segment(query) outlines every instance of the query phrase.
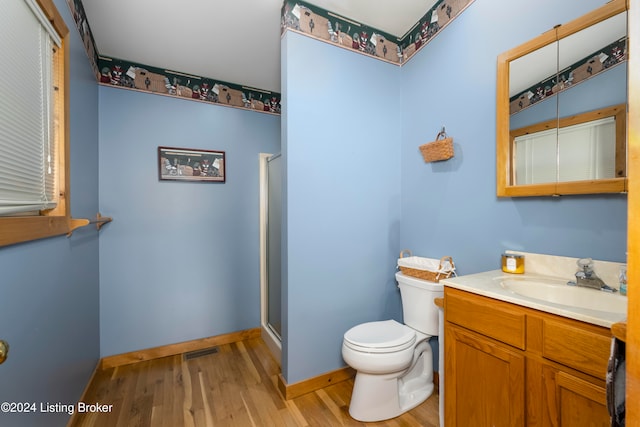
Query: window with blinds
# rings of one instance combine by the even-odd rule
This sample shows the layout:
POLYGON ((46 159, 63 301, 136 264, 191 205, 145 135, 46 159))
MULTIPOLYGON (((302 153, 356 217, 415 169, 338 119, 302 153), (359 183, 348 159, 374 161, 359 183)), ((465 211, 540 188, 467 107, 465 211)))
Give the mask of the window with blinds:
POLYGON ((516 173, 516 181, 517 185, 559 182, 616 178, 616 121, 614 116, 569 126, 525 134, 514 138, 516 173))
POLYGON ((0 245, 10 244, 68 233, 71 221, 68 203, 68 168, 67 105, 68 96, 67 47, 68 28, 51 0, 0 0, 0 131, 0 245))
POLYGON ((52 209, 57 206, 57 192, 55 96, 57 79, 56 52, 62 42, 34 0, 11 0, 0 2, 0 27, 3 35, 0 39, 0 51, 3 59, 0 64, 0 215, 52 209))

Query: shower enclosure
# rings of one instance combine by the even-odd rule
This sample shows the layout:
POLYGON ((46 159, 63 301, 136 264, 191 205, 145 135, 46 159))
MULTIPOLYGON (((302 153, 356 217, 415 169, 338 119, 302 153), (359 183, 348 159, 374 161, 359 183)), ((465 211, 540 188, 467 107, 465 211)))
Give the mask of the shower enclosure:
POLYGON ((264 340, 276 359, 280 362, 281 354, 281 339, 282 333, 281 310, 281 248, 282 188, 281 155, 260 154, 260 194, 261 242, 261 320, 262 336, 264 340))

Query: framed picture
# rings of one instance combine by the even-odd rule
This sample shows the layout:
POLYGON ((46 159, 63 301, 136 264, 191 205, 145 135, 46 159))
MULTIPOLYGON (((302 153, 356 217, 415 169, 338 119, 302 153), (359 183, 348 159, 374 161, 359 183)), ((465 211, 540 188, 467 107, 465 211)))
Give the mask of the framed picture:
POLYGON ((220 151, 164 147, 158 147, 159 177, 160 180, 194 181, 201 182, 220 182, 224 183, 226 179, 225 156, 225 151, 220 151))

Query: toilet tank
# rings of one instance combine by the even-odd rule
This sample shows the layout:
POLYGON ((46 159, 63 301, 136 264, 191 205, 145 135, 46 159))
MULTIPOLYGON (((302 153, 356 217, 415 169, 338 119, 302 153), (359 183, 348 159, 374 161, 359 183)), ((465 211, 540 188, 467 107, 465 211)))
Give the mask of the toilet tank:
POLYGON ((398 272, 396 278, 401 294, 403 313, 403 320, 404 324, 429 336, 437 336, 439 333, 439 309, 434 302, 434 298, 443 297, 444 293, 442 284, 427 281, 408 276, 398 272))

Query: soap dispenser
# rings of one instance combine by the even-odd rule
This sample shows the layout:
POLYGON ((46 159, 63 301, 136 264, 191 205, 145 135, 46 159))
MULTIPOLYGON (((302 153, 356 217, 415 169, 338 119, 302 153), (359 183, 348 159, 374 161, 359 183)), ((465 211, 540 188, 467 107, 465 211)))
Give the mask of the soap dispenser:
POLYGON ((627 295, 627 268, 626 264, 624 264, 620 266, 620 268, 618 277, 619 281, 619 289, 620 295, 627 295))

